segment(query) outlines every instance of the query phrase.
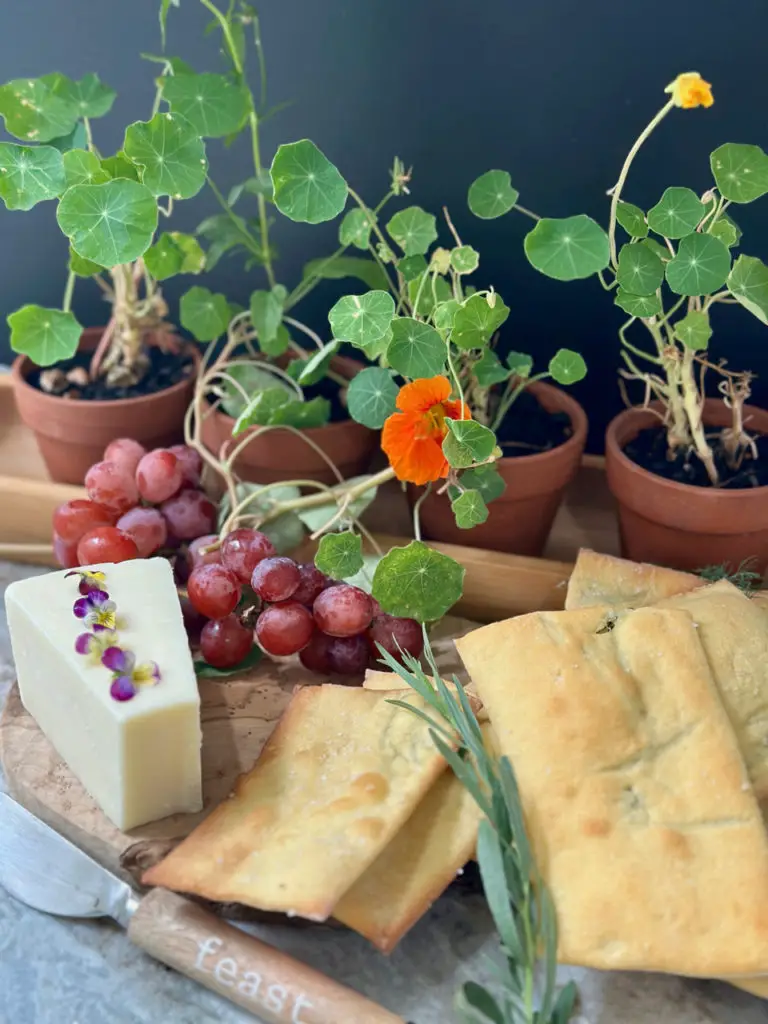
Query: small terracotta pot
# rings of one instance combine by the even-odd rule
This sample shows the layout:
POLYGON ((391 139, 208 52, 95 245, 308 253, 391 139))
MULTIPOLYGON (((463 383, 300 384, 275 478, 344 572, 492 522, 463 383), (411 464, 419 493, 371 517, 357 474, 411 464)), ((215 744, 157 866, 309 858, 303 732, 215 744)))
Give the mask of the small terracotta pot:
MULTIPOLYGON (((102 458, 105 447, 113 440, 122 437, 131 437, 151 449, 182 442, 184 416, 194 391, 194 375, 162 391, 140 397, 107 401, 85 401, 68 399, 48 394, 28 383, 26 379, 34 366, 27 356, 19 356, 12 366, 15 402, 22 421, 34 432, 38 446, 51 478, 55 482, 82 485, 87 469, 102 458)), ((80 350, 94 351, 105 328, 85 328, 81 339, 80 350)), ((200 356, 194 345, 188 348, 197 366, 200 356)))
MULTIPOLYGON (((624 454, 623 449, 641 430, 659 424, 658 417, 646 410, 629 408, 613 419, 606 431, 606 465, 608 484, 618 504, 622 552, 628 558, 694 572, 710 565, 726 564, 735 566, 748 559, 755 559, 757 572, 764 573, 768 562, 768 486, 735 490, 693 486, 671 481, 647 471, 624 454)), ((726 427, 731 421, 729 411, 721 400, 706 399, 703 420, 708 427, 726 427)), ((746 429, 754 433, 768 434, 768 412, 752 406, 745 406, 746 429)))
MULTIPOLYGON (((552 385, 538 382, 528 388, 548 413, 566 412, 570 418, 573 432, 569 439, 557 447, 542 453, 498 460, 497 467, 507 486, 505 492, 488 505, 489 516, 485 523, 470 529, 457 528, 447 495, 432 493, 420 505, 420 522, 424 538, 448 543, 537 557, 542 554, 565 489, 578 470, 587 436, 587 417, 581 405, 566 392, 552 385)), ((409 498, 412 506, 423 490, 409 484, 409 498)))
MULTIPOLYGON (((254 428, 233 439, 231 434, 236 421, 219 409, 209 409, 202 414, 201 437, 206 448, 218 457, 224 445, 230 450, 248 436, 253 438, 238 457, 234 467, 241 480, 263 484, 301 479, 331 484, 338 482, 336 476, 322 457, 312 446, 290 431, 271 430, 256 438, 258 428, 254 428)), ((378 433, 350 419, 320 427, 301 430, 302 435, 324 452, 346 479, 365 473, 378 443, 378 433)), ((363 364, 347 357, 337 356, 331 362, 332 369, 350 380, 363 368, 363 364)))

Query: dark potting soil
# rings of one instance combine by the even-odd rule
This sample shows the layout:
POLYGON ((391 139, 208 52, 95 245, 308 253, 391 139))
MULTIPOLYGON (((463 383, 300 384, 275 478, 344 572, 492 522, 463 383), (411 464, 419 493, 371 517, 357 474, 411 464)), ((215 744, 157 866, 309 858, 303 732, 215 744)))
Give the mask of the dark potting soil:
POLYGON ((506 415, 497 433, 497 438, 505 457, 518 457, 544 452, 557 447, 564 443, 571 437, 573 432, 570 418, 566 412, 553 413, 546 410, 534 395, 524 390, 517 398, 506 415))
MULTIPOLYGON (((129 386, 108 386, 104 379, 98 379, 84 385, 67 383, 65 390, 55 392, 60 397, 69 397, 87 401, 109 401, 142 397, 165 390, 194 374, 194 362, 188 353, 177 353, 165 351, 155 346, 148 346, 146 350, 150 363, 148 370, 137 384, 129 386)), ((56 368, 67 374, 75 368, 88 369, 92 356, 92 352, 78 352, 70 359, 56 364, 56 368)), ((40 388, 40 376, 43 371, 36 367, 26 379, 32 387, 40 388)))
MULTIPOLYGON (((643 430, 623 448, 626 456, 644 469, 658 476, 676 482, 695 486, 708 487, 712 486, 703 463, 695 454, 677 453, 673 459, 669 458, 666 432, 663 426, 654 426, 643 430)), ((768 485, 768 436, 756 437, 757 460, 748 452, 743 459, 740 467, 735 471, 727 465, 723 451, 715 448, 715 460, 721 483, 721 487, 736 490, 768 485)))

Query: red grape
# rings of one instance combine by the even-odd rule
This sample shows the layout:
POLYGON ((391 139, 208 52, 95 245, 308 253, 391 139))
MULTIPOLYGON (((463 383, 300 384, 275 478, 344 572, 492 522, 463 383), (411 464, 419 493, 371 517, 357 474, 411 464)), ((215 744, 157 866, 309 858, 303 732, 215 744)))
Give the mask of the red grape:
POLYGON ((344 675, 356 675, 364 673, 368 665, 369 651, 365 637, 359 634, 354 636, 336 637, 332 638, 328 648, 327 657, 331 671, 344 675))
POLYGON ((115 514, 92 501, 85 499, 75 499, 57 506, 53 516, 53 529, 55 534, 64 541, 76 544, 85 533, 100 526, 110 526, 115 525, 115 514))
POLYGON ((312 563, 303 563, 298 565, 298 569, 300 576, 300 582, 298 587, 294 592, 292 596, 294 600, 311 607, 315 599, 327 585, 329 581, 328 577, 324 574, 312 563))
POLYGON ((119 515, 138 504, 139 494, 133 474, 126 468, 118 463, 102 461, 91 466, 85 477, 85 487, 90 500, 119 515))
POLYGON ((161 511, 167 522, 170 532, 177 538, 184 540, 191 540, 210 533, 215 528, 217 513, 216 507, 201 490, 185 490, 161 504, 161 511))
POLYGON ((366 634, 371 653, 377 660, 381 660, 381 654, 376 645, 381 645, 385 651, 398 661, 402 661, 401 651, 416 658, 421 655, 423 648, 423 634, 420 624, 415 620, 407 618, 401 618, 382 613, 374 618, 366 634))
POLYGON ((54 532, 53 537, 53 549, 56 560, 61 567, 69 569, 78 567, 79 563, 77 555, 77 543, 66 541, 54 532))
POLYGON ((110 564, 138 558, 138 547, 132 538, 115 527, 109 526, 97 528, 87 533, 82 537, 77 546, 77 555, 80 566, 105 562, 110 564))
POLYGON ((130 438, 121 438, 110 442, 104 452, 103 460, 121 465, 134 475, 139 462, 146 453, 145 447, 135 440, 130 438))
POLYGON ((187 584, 187 591, 190 601, 199 612, 211 619, 223 619, 235 610, 241 597, 241 586, 234 574, 219 564, 197 566, 190 574, 187 584))
POLYGON ((142 457, 138 464, 136 471, 136 483, 138 487, 138 492, 145 501, 155 504, 163 502, 173 496, 181 487, 183 476, 182 469, 176 456, 166 449, 155 449, 142 457))
POLYGON ((217 542, 219 537, 215 534, 206 534, 191 541, 188 548, 187 558, 191 568, 201 564, 220 564, 221 560, 221 549, 219 547, 202 555, 201 550, 217 542))
POLYGON ((175 455, 181 468, 182 474, 182 486, 187 487, 198 488, 200 484, 203 465, 202 456, 194 449, 182 444, 172 446, 167 450, 175 455))
POLYGON ((165 519, 157 509, 138 506, 125 513, 117 522, 117 527, 133 539, 136 544, 140 558, 148 558, 164 545, 167 537, 167 528, 165 519))
POLYGON ((210 620, 205 616, 198 612, 194 607, 189 599, 181 597, 180 602, 184 626, 190 642, 195 644, 199 643, 202 631, 204 627, 210 620))
POLYGON ((221 549, 221 563, 232 571, 242 583, 249 584, 256 565, 265 558, 275 556, 276 552, 274 546, 267 536, 259 531, 245 528, 241 528, 233 531, 224 538, 221 549))
POLYGON ((251 586, 255 593, 264 600, 272 603, 284 601, 293 596, 301 581, 301 577, 298 567, 294 561, 287 557, 273 557, 262 560, 254 569, 251 580, 251 586))
POLYGON ((308 644, 300 651, 299 656, 302 665, 310 671, 318 673, 326 673, 331 671, 328 653, 330 645, 335 639, 316 629, 308 644))
POLYGON ((242 661, 250 651, 253 645, 253 632, 242 625, 236 616, 229 615, 218 620, 207 622, 201 631, 200 646, 202 655, 206 662, 214 667, 222 669, 234 667, 242 661))
POLYGON ((288 656, 298 652, 309 643, 314 631, 314 624, 311 613, 304 606, 293 600, 272 605, 261 612, 256 624, 255 637, 260 646, 268 653, 277 656, 288 656))
POLYGON ((318 627, 324 632, 336 637, 349 637, 362 632, 370 625, 373 613, 371 598, 365 592, 354 586, 342 583, 322 591, 315 600, 312 611, 318 627))

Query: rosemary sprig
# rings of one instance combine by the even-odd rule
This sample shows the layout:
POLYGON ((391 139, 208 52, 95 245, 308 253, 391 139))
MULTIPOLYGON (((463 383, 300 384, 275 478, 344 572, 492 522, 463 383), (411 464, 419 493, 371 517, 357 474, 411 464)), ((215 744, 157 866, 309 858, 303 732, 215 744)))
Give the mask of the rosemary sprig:
POLYGON ((430 679, 416 659, 404 654, 402 665, 380 647, 382 662, 396 673, 446 721, 448 729, 437 725, 425 713, 403 701, 389 701, 429 720, 432 741, 486 816, 479 826, 477 857, 487 902, 497 930, 505 960, 498 973, 499 991, 495 995, 476 982, 466 982, 457 994, 455 1007, 464 1024, 568 1024, 575 1010, 577 990, 572 981, 558 991, 556 984, 557 948, 557 923, 553 900, 538 871, 526 830, 521 800, 513 768, 506 757, 496 758, 486 747, 480 726, 458 679, 454 675, 455 695, 440 677, 425 632, 425 654, 434 677, 430 679), (458 749, 453 748, 458 735, 458 749))

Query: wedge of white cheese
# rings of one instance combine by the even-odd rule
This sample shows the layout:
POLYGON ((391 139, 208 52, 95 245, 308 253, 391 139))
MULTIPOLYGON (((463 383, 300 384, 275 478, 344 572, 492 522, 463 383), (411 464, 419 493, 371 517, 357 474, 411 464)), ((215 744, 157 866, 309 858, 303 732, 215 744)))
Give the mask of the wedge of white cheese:
MULTIPOLYGON (((116 606, 116 633, 95 632, 93 618, 78 618, 74 611, 75 602, 82 598, 80 576, 61 571, 16 582, 7 587, 5 602, 21 700, 63 760, 112 822, 124 831, 178 812, 195 812, 202 809, 200 704, 196 678, 171 568, 166 559, 154 558, 86 567, 104 573, 97 585, 116 606), (138 670, 132 697, 130 664, 116 691, 113 684, 120 673, 102 663, 101 654, 109 641, 119 648, 135 660, 134 670, 153 662, 157 667, 157 679, 146 680, 138 670), (89 655, 79 653, 75 643, 90 632, 97 638, 89 655)), ((81 639, 78 647, 90 645, 81 639)))

